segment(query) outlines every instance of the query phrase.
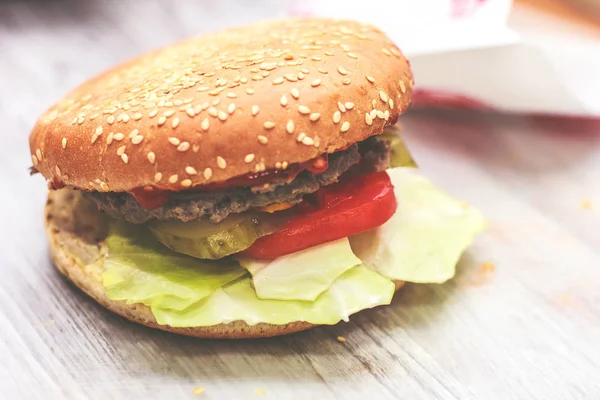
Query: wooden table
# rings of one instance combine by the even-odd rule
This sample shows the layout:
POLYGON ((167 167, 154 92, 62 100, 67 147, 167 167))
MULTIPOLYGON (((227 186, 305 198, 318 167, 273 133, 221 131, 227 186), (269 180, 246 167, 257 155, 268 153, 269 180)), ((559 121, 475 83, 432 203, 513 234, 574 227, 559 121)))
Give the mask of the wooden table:
POLYGON ((192 34, 253 19, 282 15, 282 4, 272 1, 69 1, 11 1, 0 3, 0 248, 0 399, 155 399, 194 398, 193 388, 205 387, 203 397, 212 399, 263 398, 542 399, 600 399, 600 127, 599 123, 443 113, 415 113, 403 119, 407 140, 424 172, 445 188, 479 207, 491 221, 488 232, 480 237, 461 262, 457 279, 443 285, 409 285, 398 294, 391 306, 361 313, 349 323, 276 339, 252 341, 200 341, 139 327, 107 312, 69 285, 50 265, 41 221, 46 187, 41 177, 28 178, 29 155, 27 137, 36 117, 73 85, 132 55, 192 34), (343 344, 335 339, 340 335, 348 340, 343 344))

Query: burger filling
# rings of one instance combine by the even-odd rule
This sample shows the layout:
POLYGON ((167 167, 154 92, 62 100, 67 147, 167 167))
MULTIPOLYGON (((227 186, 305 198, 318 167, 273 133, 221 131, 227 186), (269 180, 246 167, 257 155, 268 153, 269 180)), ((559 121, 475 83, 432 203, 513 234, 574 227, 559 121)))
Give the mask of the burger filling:
MULTIPOLYGON (((198 327, 242 321, 250 325, 265 323, 280 325, 301 321, 313 324, 334 324, 361 310, 390 303, 397 281, 440 283, 452 278, 459 256, 486 224, 477 211, 449 196, 419 174, 412 159, 397 136, 368 140, 318 160, 291 175, 279 175, 247 187, 219 187, 212 191, 194 191, 166 193, 154 200, 130 194, 88 194, 100 207, 116 218, 100 218, 108 224, 108 233, 96 262, 87 257, 81 261, 84 269, 98 272, 108 299, 148 305, 158 324, 174 327, 198 327)), ((79 202, 95 208, 93 202, 79 202)), ((65 241, 64 247, 75 242, 65 241)), ((99 251, 94 243, 90 248, 99 251)))

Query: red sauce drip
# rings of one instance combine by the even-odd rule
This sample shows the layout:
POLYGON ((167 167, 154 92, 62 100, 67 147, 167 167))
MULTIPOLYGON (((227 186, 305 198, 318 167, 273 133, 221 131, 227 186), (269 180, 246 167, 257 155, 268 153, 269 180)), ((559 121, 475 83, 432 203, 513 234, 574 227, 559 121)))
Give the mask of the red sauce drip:
MULTIPOLYGON (((269 183, 276 179, 284 179, 291 182, 303 169, 315 174, 321 173, 328 169, 328 156, 325 154, 314 159, 304 163, 293 165, 286 169, 278 169, 265 171, 232 178, 226 181, 202 186, 197 189, 189 189, 199 191, 213 191, 229 189, 229 188, 243 186, 261 186, 269 183)), ((129 192, 143 208, 152 210, 164 206, 170 200, 170 191, 149 187, 144 188, 137 188, 129 192)))
POLYGON ((129 192, 142 207, 152 210, 163 206, 169 201, 170 195, 168 191, 157 189, 148 190, 147 188, 136 188, 129 192))

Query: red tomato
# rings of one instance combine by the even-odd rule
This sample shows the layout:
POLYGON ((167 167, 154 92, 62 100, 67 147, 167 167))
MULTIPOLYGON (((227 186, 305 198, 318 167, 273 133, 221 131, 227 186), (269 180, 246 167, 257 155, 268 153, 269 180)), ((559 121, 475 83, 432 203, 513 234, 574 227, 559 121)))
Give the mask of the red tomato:
POLYGON ((321 244, 366 231, 382 225, 395 213, 397 205, 393 190, 393 186, 387 174, 383 171, 354 177, 349 180, 324 187, 311 196, 306 196, 303 202, 298 206, 298 213, 291 217, 283 228, 270 235, 258 239, 252 246, 240 253, 244 256, 261 259, 272 259, 321 244))

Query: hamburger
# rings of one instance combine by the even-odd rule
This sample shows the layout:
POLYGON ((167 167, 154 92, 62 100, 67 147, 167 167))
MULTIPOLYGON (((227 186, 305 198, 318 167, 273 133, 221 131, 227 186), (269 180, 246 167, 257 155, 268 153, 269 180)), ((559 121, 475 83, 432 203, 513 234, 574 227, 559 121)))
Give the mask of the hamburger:
POLYGON ((444 193, 421 175, 393 125, 410 104, 413 80, 409 62, 384 33, 371 26, 349 21, 306 18, 263 22, 193 38, 135 58, 80 85, 41 116, 30 134, 32 172, 42 174, 50 187, 44 214, 51 257, 59 271, 97 302, 132 321, 163 330, 205 338, 244 338, 283 335, 319 325, 333 325, 362 310, 388 304, 404 282, 441 283, 451 278, 460 255, 485 224, 477 211, 444 193))

